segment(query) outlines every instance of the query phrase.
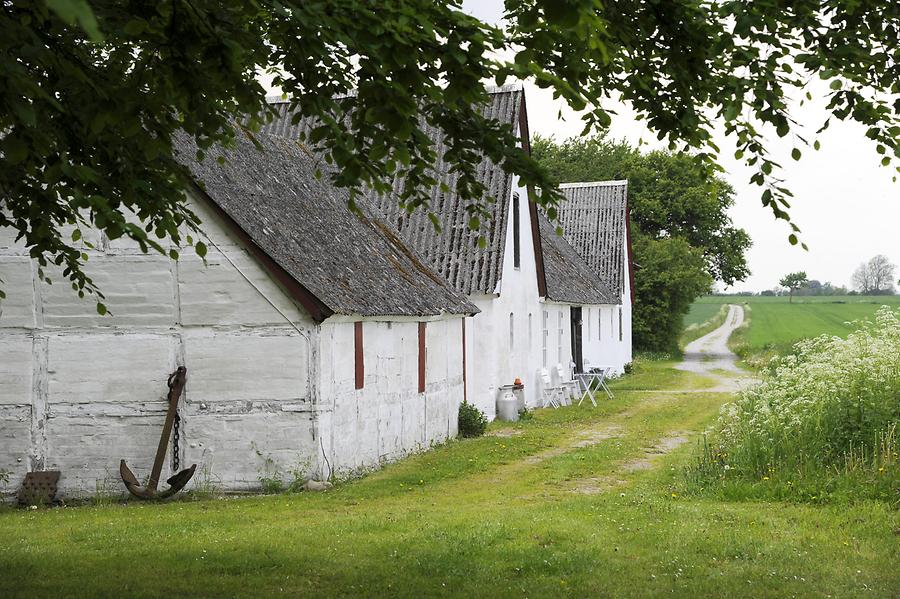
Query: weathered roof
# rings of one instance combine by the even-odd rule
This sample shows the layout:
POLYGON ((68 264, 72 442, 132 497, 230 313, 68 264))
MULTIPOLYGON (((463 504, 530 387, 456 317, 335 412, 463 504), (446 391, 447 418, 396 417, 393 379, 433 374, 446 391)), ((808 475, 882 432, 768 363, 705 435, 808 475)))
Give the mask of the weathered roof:
POLYGON ((469 314, 477 312, 477 308, 430 269, 400 240, 395 230, 363 202, 358 202, 359 215, 348 210, 348 192, 331 186, 326 177, 316 178, 314 173, 323 164, 296 141, 264 134, 254 136, 264 151, 257 149, 247 133, 238 131, 234 148, 209 150, 207 160, 196 161, 196 145, 188 135, 178 135, 176 143, 179 158, 190 169, 208 198, 245 233, 248 239, 323 306, 319 319, 335 314, 370 316, 426 316, 444 313, 469 314), (215 159, 219 154, 226 158, 221 166, 215 159))
MULTIPOLYGON (((404 181, 398 177, 394 183, 394 194, 382 196, 370 191, 368 199, 400 233, 404 241, 434 270, 441 275, 458 291, 464 294, 494 293, 502 274, 509 199, 512 191, 512 176, 486 158, 478 168, 478 176, 490 197, 497 199, 488 206, 492 217, 483 225, 480 232, 485 238, 485 248, 477 245, 478 232, 472 232, 468 227, 469 215, 466 210, 466 204, 455 191, 457 175, 451 172, 451 165, 443 160, 445 148, 442 131, 427 127, 425 131, 435 145, 434 149, 438 158, 433 168, 433 176, 439 182, 430 191, 430 209, 438 218, 442 228, 440 234, 432 225, 425 210, 416 210, 411 215, 399 206, 397 198, 404 181), (450 191, 442 192, 440 183, 446 184, 450 191)), ((490 103, 483 108, 487 117, 509 125, 518 132, 524 97, 521 85, 489 89, 490 103)), ((311 125, 309 118, 292 125, 289 101, 272 101, 280 116, 263 127, 263 131, 276 135, 297 139, 301 132, 309 132, 311 125)))
POLYGON ((544 270, 546 281, 546 298, 555 301, 576 304, 616 304, 619 300, 597 273, 581 258, 576 250, 568 243, 564 237, 556 234, 556 228, 542 212, 538 217, 543 255, 544 270))
POLYGON ((558 207, 560 225, 563 229, 565 238, 584 260, 610 287, 620 298, 624 290, 625 277, 630 276, 630 262, 626 247, 628 239, 627 181, 604 181, 606 182, 569 183, 559 186, 565 198, 558 207), (626 271, 626 262, 629 266, 626 271))

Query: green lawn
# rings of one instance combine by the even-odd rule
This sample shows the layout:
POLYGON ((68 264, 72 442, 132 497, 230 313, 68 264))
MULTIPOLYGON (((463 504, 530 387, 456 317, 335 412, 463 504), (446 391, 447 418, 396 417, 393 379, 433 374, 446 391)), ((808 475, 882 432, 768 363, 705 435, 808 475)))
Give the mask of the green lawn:
POLYGON ((744 344, 750 353, 771 350, 780 353, 788 352, 793 344, 803 338, 826 334, 844 336, 856 328, 850 322, 857 320, 871 318, 881 305, 900 306, 900 296, 870 296, 796 297, 791 304, 788 297, 707 296, 698 299, 693 305, 685 320, 688 324, 697 321, 702 322, 714 315, 723 303, 749 305, 750 326, 735 339, 736 344, 744 344))
POLYGON ((683 390, 703 382, 671 368, 671 363, 641 362, 633 379, 618 380, 615 400, 601 400, 598 407, 540 410, 522 423, 491 425, 492 436, 450 443, 323 494, 305 494, 28 510, 0 509, 0 597, 37 596, 67 597, 284 596, 622 596, 753 596, 896 597, 900 589, 898 512, 879 502, 827 505, 725 501, 686 495, 682 467, 691 459, 692 447, 729 395, 703 392, 663 393, 628 388, 658 385, 683 390))

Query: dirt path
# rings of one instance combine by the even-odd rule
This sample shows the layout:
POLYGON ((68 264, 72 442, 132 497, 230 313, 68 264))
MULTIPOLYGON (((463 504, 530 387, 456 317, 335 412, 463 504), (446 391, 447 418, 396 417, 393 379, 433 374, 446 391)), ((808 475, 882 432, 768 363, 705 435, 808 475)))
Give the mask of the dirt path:
POLYGON ((727 342, 730 336, 744 322, 744 312, 742 307, 730 304, 728 316, 720 327, 690 343, 685 348, 684 361, 676 366, 679 369, 699 374, 717 380, 716 387, 704 391, 721 392, 735 392, 757 381, 736 365, 737 357, 728 347, 727 342))
MULTIPOLYGON (((576 450, 598 444, 614 442, 635 435, 632 425, 638 419, 661 408, 664 403, 678 400, 678 395, 697 393, 733 393, 757 381, 736 365, 737 357, 727 346, 728 337, 744 322, 743 308, 732 304, 724 323, 717 329, 689 344, 686 348, 684 359, 676 368, 716 380, 713 388, 647 391, 644 400, 614 415, 603 424, 579 431, 559 445, 528 457, 510 467, 520 473, 523 468, 533 467, 576 450)), ((643 443, 641 449, 627 456, 608 462, 599 462, 591 476, 572 478, 562 485, 561 491, 583 494, 604 493, 627 485, 635 474, 658 467, 661 458, 689 441, 700 430, 686 422, 680 422, 677 427, 662 429, 643 443)))

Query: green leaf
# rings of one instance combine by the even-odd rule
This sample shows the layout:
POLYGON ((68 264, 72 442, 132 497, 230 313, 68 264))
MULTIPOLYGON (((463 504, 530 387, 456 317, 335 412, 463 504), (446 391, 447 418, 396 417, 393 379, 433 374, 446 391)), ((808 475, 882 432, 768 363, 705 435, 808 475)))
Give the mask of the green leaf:
POLYGON ((95 16, 90 6, 86 0, 45 0, 47 7, 59 17, 63 21, 70 25, 75 25, 76 23, 87 33, 90 40, 96 42, 103 41, 103 36, 99 29, 95 16))
POLYGON ((597 120, 598 124, 603 128, 608 128, 611 124, 612 119, 610 115, 605 111, 599 111, 597 114, 597 120))
POLYGON ((798 243, 798 239, 796 235, 793 233, 791 233, 788 238, 789 241, 791 245, 795 245, 798 243))
POLYGON ((795 148, 792 151, 791 155, 792 157, 795 161, 800 160, 801 156, 801 152, 799 149, 795 148))
POLYGON ((107 308, 103 303, 99 302, 97 302, 96 307, 96 311, 101 315, 106 315, 107 313, 107 308))
POLYGON ((729 121, 734 120, 738 115, 739 105, 736 103, 731 103, 726 106, 724 113, 724 118, 729 121))
POLYGON ((207 247, 205 243, 201 241, 197 241, 195 245, 195 251, 198 256, 202 258, 206 257, 207 251, 207 247))

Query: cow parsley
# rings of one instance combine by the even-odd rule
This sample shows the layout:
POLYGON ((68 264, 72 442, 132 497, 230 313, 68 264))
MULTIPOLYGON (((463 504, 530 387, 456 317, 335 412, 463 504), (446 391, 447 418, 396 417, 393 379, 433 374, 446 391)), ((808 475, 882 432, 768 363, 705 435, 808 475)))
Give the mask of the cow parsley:
POLYGON ((886 306, 878 310, 874 322, 867 322, 845 339, 824 335, 797 343, 793 354, 780 358, 773 369, 758 386, 743 391, 735 401, 724 406, 711 432, 698 469, 704 478, 740 478, 766 482, 777 472, 794 473, 800 476, 845 473, 852 470, 864 470, 878 476, 888 470, 895 474, 897 467, 897 429, 900 422, 900 311, 886 306))

